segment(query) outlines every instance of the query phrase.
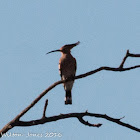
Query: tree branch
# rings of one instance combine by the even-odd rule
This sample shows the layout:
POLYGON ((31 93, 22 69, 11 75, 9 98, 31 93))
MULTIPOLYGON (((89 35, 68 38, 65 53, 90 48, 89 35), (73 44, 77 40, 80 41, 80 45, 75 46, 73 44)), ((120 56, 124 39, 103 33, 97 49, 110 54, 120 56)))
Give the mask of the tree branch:
POLYGON ((46 114, 45 116, 46 113, 46 111, 48 104, 48 98, 45 103, 43 114, 43 118, 45 118, 46 114))
MULTIPOLYGON (((82 124, 93 127, 100 127, 103 125, 99 123, 97 124, 92 124, 87 121, 86 121, 82 118, 86 116, 91 117, 102 118, 112 122, 116 123, 120 125, 136 131, 139 132, 140 132, 140 129, 133 126, 129 124, 125 123, 121 121, 124 117, 118 119, 107 116, 109 115, 104 114, 90 113, 87 111, 86 111, 81 113, 77 113, 61 114, 56 116, 46 117, 42 117, 41 119, 28 121, 20 121, 20 120, 13 122, 13 124, 11 125, 16 126, 21 126, 19 127, 24 126, 24 127, 27 126, 31 126, 43 124, 50 122, 57 121, 62 119, 71 118, 77 118, 82 124)), ((44 111, 47 110, 45 109, 48 104, 48 100, 46 100, 45 107, 44 106, 44 111)))
POLYGON ((129 124, 122 122, 121 119, 125 118, 123 117, 118 119, 110 117, 105 114, 99 114, 93 113, 84 112, 80 113, 75 113, 63 114, 57 115, 59 116, 45 117, 37 120, 27 121, 18 121, 13 124, 15 126, 32 126, 41 124, 45 124, 46 123, 55 121, 68 118, 76 118, 83 124, 88 126, 97 127, 101 127, 102 124, 98 123, 99 124, 92 124, 87 121, 84 120, 83 117, 87 116, 91 117, 102 118, 112 122, 116 123, 120 125, 136 131, 139 132, 140 132, 140 129, 133 126, 129 124))
MULTIPOLYGON (((19 120, 19 119, 34 106, 40 99, 52 89, 56 86, 63 83, 74 80, 86 77, 101 71, 104 70, 108 71, 121 72, 130 70, 135 69, 140 67, 140 65, 133 66, 131 67, 123 68, 125 62, 128 57, 140 57, 140 54, 132 54, 128 52, 130 51, 127 51, 126 55, 121 63, 119 67, 115 68, 111 67, 108 67, 104 66, 99 68, 92 71, 90 71, 86 73, 64 80, 61 80, 56 82, 50 86, 45 90, 26 108, 20 113, 11 121, 0 130, 0 137, 9 130, 13 128, 15 126, 14 124, 20 121, 19 120)), ((46 108, 44 106, 44 114, 45 113, 46 108)), ((85 123, 84 121, 80 119, 83 123, 85 123)), ((44 115, 43 113, 43 117, 44 115)), ((120 121, 119 123, 121 123, 120 121)), ((47 105, 46 106, 47 108, 47 105)))
POLYGON ((126 54, 119 68, 123 68, 124 64, 126 60, 129 55, 129 50, 127 50, 126 54))
POLYGON ((87 121, 84 120, 82 116, 79 115, 79 117, 77 117, 80 122, 85 125, 93 127, 99 127, 103 124, 97 123, 99 124, 92 124, 87 121))

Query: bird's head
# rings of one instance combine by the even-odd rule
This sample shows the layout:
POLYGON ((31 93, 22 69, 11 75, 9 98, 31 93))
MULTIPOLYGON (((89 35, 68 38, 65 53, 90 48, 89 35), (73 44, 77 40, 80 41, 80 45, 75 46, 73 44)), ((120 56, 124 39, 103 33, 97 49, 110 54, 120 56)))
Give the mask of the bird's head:
POLYGON ((80 42, 79 41, 73 44, 69 44, 65 45, 58 50, 54 50, 47 53, 45 54, 48 54, 54 52, 60 52, 66 54, 70 53, 71 49, 79 44, 80 42))

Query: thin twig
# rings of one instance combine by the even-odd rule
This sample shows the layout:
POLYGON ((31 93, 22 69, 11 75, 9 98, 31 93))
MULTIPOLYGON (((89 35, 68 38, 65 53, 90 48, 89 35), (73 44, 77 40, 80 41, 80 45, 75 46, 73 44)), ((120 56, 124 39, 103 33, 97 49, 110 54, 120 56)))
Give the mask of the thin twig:
POLYGON ((83 117, 79 116, 81 117, 78 117, 78 119, 82 124, 93 127, 98 127, 98 128, 102 126, 103 125, 99 123, 97 124, 92 124, 87 121, 84 120, 83 117))
POLYGON ((126 54, 122 62, 119 67, 119 68, 123 68, 124 64, 126 60, 129 55, 129 50, 127 50, 126 54))
POLYGON ((43 117, 44 119, 46 115, 46 111, 48 103, 48 99, 46 99, 43 112, 43 117))

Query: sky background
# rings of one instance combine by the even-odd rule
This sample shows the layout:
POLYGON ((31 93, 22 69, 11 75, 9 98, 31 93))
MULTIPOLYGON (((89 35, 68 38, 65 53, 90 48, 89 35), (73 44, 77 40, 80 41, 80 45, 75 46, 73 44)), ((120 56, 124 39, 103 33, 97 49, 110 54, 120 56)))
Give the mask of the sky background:
MULTIPOLYGON (((140 53, 140 0, 58 0, 60 1, 52 0, 0 0, 0 97, 0 129, 10 121, 25 108, 44 90, 56 81, 60 80, 60 76, 58 70, 58 62, 60 57, 60 53, 54 53, 49 55, 45 55, 46 52, 57 49, 66 44, 74 43, 80 41, 81 43, 72 50, 72 54, 77 60, 77 75, 93 70, 102 66, 118 67, 127 51, 128 48, 131 53, 140 53)), ((125 117, 122 121, 133 125, 140 128, 140 113, 139 109, 140 103, 140 69, 130 70, 132 71, 120 72, 111 72, 103 71, 82 79, 76 80, 72 92, 73 104, 68 106, 64 106, 64 98, 65 94, 62 84, 52 90, 37 103, 22 119, 26 121, 34 119, 39 119, 42 115, 45 100, 48 99, 49 103, 46 114, 48 116, 58 115, 62 113, 82 112, 87 110, 92 113, 97 113, 106 114, 112 117, 117 118, 125 117)), ((102 127, 98 128, 89 127, 82 124, 75 118, 67 119, 36 126, 28 127, 16 127, 9 131, 12 133, 21 133, 25 136, 16 138, 8 137, 2 138, 6 140, 18 139, 25 140, 26 138, 31 140, 36 139, 47 139, 44 137, 40 138, 26 137, 27 133, 47 133, 54 132, 63 134, 61 138, 51 138, 49 139, 74 140, 117 140, 121 139, 130 140, 140 140, 140 134, 134 131, 103 119, 84 117, 91 123, 103 123, 102 127)), ((140 58, 128 58, 124 67, 134 66, 140 64, 140 58)))

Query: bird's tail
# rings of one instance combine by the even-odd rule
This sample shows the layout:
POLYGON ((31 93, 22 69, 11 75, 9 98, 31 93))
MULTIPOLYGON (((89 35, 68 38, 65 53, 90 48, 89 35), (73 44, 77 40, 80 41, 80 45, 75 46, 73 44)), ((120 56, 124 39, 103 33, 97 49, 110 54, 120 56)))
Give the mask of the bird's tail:
POLYGON ((69 91, 66 91, 65 101, 65 105, 72 104, 72 99, 71 90, 67 90, 69 91))

